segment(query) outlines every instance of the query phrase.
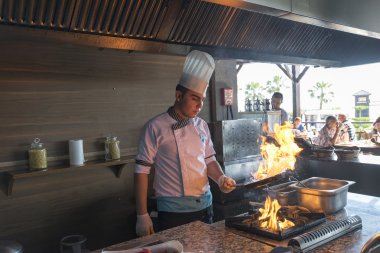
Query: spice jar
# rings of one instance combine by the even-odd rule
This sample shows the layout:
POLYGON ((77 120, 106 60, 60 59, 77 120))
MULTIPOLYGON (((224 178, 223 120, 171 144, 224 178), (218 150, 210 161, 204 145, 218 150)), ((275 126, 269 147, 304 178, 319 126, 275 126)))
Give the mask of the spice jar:
POLYGON ((46 148, 43 147, 43 143, 41 143, 39 138, 35 138, 29 149, 28 154, 29 152, 29 168, 33 170, 42 170, 47 168, 47 153, 46 148))
POLYGON ((105 142, 105 159, 107 160, 111 160, 120 159, 120 153, 119 144, 119 140, 117 140, 117 137, 107 137, 107 138, 105 142))

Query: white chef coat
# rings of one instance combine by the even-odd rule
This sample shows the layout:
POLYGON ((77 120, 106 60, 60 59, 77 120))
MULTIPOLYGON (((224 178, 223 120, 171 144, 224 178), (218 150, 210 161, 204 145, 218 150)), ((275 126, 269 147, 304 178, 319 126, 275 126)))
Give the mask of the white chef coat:
MULTIPOLYGON (((207 164, 216 160, 213 145, 207 123, 199 117, 183 120, 182 121, 171 106, 168 111, 159 115, 148 121, 144 128, 140 141, 136 160, 135 173, 144 173, 149 174, 153 163, 155 170, 155 176, 153 186, 159 201, 161 196, 172 201, 174 197, 179 197, 185 199, 188 197, 201 197, 206 195, 210 195, 210 188, 207 175, 207 164)), ((176 201, 181 199, 174 198, 176 201)), ((197 200, 198 204, 201 201, 197 200)))

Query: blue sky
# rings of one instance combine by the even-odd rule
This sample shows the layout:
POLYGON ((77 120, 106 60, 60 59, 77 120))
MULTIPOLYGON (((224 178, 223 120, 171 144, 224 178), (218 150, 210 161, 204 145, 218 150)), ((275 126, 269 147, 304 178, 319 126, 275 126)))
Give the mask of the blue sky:
MULTIPOLYGON (((373 118, 380 116, 380 87, 379 85, 380 63, 363 65, 341 68, 318 68, 310 67, 301 81, 301 110, 311 110, 319 108, 319 104, 317 99, 312 99, 309 95, 308 91, 316 83, 321 81, 331 83, 331 90, 335 95, 332 102, 324 106, 324 109, 337 109, 354 117, 354 99, 353 94, 361 89, 371 93, 370 100, 370 117, 373 118)), ((292 83, 275 64, 259 63, 250 63, 243 66, 238 75, 238 87, 244 87, 248 83, 253 81, 258 82, 264 85, 268 80, 272 80, 274 75, 281 75, 290 88, 292 83)), ((283 108, 288 111, 292 111, 292 105, 291 88, 282 90, 284 97, 283 108)), ((240 93, 239 100, 239 111, 244 110, 244 97, 240 93)))

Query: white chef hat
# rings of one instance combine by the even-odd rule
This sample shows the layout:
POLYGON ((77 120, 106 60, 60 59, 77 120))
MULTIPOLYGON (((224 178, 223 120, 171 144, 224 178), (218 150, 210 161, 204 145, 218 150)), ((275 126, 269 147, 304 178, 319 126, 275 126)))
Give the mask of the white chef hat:
POLYGON ((208 83, 215 68, 214 58, 213 60, 212 56, 204 52, 194 50, 189 53, 186 58, 183 69, 183 72, 179 82, 180 85, 200 94, 206 97, 206 92, 208 87, 208 83))

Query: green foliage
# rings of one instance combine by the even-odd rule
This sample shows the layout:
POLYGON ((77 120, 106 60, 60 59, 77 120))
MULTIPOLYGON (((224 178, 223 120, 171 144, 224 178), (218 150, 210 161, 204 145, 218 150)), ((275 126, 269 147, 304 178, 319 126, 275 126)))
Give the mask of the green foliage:
POLYGON ((250 100, 253 101, 257 99, 261 100, 265 98, 265 95, 261 92, 265 89, 264 88, 260 83, 256 82, 252 82, 246 85, 245 94, 245 98, 250 100))
POLYGON ((370 121, 369 117, 354 117, 356 118, 352 118, 352 122, 355 128, 358 132, 361 132, 365 130, 369 130, 373 127, 371 122, 370 121), (355 123, 357 122, 366 122, 364 123, 355 123))
POLYGON ((275 92, 280 92, 282 88, 289 88, 285 83, 285 82, 282 78, 282 76, 276 75, 275 75, 271 81, 267 81, 265 89, 268 94, 272 94, 275 92))
POLYGON ((323 104, 326 104, 332 101, 332 99, 334 96, 334 92, 328 90, 331 88, 332 84, 327 83, 322 81, 323 82, 317 82, 317 83, 313 85, 313 89, 308 90, 309 94, 311 98, 317 98, 319 101, 319 105, 320 103, 319 109, 322 110, 323 108, 323 104))
POLYGON ((274 92, 280 92, 282 88, 289 88, 285 83, 282 76, 276 75, 275 75, 272 80, 268 81, 267 82, 265 86, 260 84, 260 83, 254 81, 248 84, 246 84, 245 91, 245 98, 250 100, 253 101, 257 99, 262 100, 262 99, 271 97, 274 92))
POLYGON ((369 109, 369 106, 355 106, 355 111, 359 111, 359 118, 363 118, 365 117, 361 117, 362 113, 362 111, 369 109))

